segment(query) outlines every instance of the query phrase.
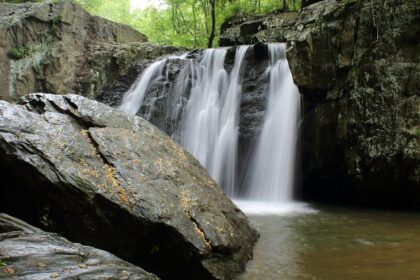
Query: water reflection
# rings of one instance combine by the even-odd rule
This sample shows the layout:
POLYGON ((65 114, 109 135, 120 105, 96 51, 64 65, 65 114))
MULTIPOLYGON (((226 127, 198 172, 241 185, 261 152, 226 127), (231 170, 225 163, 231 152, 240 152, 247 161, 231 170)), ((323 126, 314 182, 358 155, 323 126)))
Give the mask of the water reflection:
POLYGON ((420 279, 420 213, 400 213, 380 211, 345 209, 341 208, 333 209, 322 209, 316 213, 308 213, 261 216, 250 215, 251 221, 260 232, 261 237, 254 251, 254 260, 250 262, 245 273, 240 276, 240 280, 249 279, 338 279, 342 280, 369 279, 393 280, 398 279, 420 279))

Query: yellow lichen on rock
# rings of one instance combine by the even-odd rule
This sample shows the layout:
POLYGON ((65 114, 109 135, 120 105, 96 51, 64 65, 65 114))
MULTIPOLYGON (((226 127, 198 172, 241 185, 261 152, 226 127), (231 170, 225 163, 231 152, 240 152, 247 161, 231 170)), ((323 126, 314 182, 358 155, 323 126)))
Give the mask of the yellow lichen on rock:
POLYGON ((87 168, 82 170, 82 174, 90 175, 91 176, 95 178, 99 178, 99 174, 98 171, 92 168, 87 168))
MULTIPOLYGON (((192 221, 194 225, 194 229, 196 233, 200 236, 200 238, 208 249, 211 250, 212 248, 211 244, 209 242, 206 237, 205 233, 199 228, 197 223, 191 216, 188 209, 190 202, 189 195, 188 191, 184 190, 182 190, 181 193, 181 203, 183 210, 184 214, 192 221)), ((193 203, 196 204, 196 202, 193 203)))
POLYGON ((116 176, 116 169, 108 164, 104 164, 103 168, 105 172, 108 183, 109 183, 115 188, 118 193, 120 199, 124 204, 128 206, 129 205, 129 201, 128 199, 126 190, 122 187, 120 182, 119 181, 116 176))

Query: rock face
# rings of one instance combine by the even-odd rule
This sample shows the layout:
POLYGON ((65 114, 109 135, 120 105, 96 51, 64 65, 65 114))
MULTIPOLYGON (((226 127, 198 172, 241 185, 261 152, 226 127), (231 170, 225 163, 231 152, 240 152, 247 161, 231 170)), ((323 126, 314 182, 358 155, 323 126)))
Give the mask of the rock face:
POLYGON ((340 200, 371 204, 400 204, 417 207, 420 200, 420 147, 419 143, 420 103, 419 95, 420 83, 420 29, 414 27, 420 24, 420 6, 412 1, 378 1, 343 1, 325 0, 307 7, 300 13, 283 13, 248 19, 234 19, 224 24, 220 41, 222 45, 247 44, 258 42, 288 42, 287 56, 295 82, 303 96, 303 119, 301 127, 303 186, 303 195, 308 198, 340 200))
POLYGON ((2 178, 2 194, 0 198, 0 211, 13 215, 41 228, 59 233, 70 240, 106 250, 165 279, 231 279, 235 273, 240 272, 252 254, 252 248, 257 238, 257 233, 248 223, 247 219, 207 174, 203 167, 190 155, 163 133, 140 117, 129 116, 107 106, 77 95, 66 95, 32 94, 19 99, 19 106, 0 101, 0 174, 2 178))
MULTIPOLYGON (((163 55, 174 52, 176 48, 158 47, 146 42, 146 36, 125 25, 114 23, 105 19, 91 15, 74 2, 70 0, 48 1, 37 3, 24 3, 20 4, 0 3, 0 69, 0 99, 7 100, 15 100, 19 97, 32 92, 52 92, 60 94, 75 93, 94 98, 101 94, 107 87, 114 86, 114 81, 136 69, 137 63, 163 55)), ((132 83, 137 75, 133 75, 133 80, 127 80, 127 87, 132 83)))
POLYGON ((109 253, 90 247, 71 242, 56 234, 48 233, 44 232, 21 221, 5 214, 0 214, 0 279, 79 279, 83 280, 104 279, 151 280, 159 278, 116 257, 109 253))

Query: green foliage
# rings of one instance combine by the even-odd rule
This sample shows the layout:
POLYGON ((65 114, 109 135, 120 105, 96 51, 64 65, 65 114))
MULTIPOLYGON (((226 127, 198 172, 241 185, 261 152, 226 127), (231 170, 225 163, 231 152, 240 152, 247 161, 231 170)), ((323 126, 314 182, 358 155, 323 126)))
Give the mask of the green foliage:
POLYGON ((0 0, 0 3, 17 3, 32 2, 40 2, 43 0, 0 0))
POLYGON ((0 267, 5 266, 7 265, 6 261, 5 263, 1 258, 0 261, 0 267))
POLYGON ((51 31, 53 35, 57 35, 56 34, 58 30, 58 28, 61 24, 61 21, 62 19, 60 15, 56 15, 54 16, 50 19, 51 27, 51 31))
MULTIPOLYGON (((93 14, 121 23, 129 25, 147 35, 151 42, 162 45, 172 45, 192 48, 201 47, 206 47, 211 30, 211 0, 166 0, 167 7, 160 9, 149 7, 141 11, 138 10, 130 11, 130 0, 117 1, 107 0, 77 0, 80 4, 93 14)), ((283 10, 294 11, 300 10, 300 0, 216 0, 216 38, 218 38, 221 24, 229 18, 238 15, 263 15, 275 11, 283 10), (285 2, 287 7, 283 7, 285 2)), ((218 44, 217 40, 214 45, 218 44)))
POLYGON ((47 55, 41 59, 39 63, 41 67, 42 66, 47 65, 53 62, 53 57, 51 55, 47 55))
POLYGON ((57 28, 58 26, 61 22, 61 16, 59 15, 54 15, 56 16, 52 17, 50 21, 53 27, 53 28, 57 28))
POLYGON ((111 20, 117 22, 131 25, 130 0, 121 0, 117 1, 109 0, 76 0, 91 13, 111 20))
POLYGON ((17 60, 25 58, 29 53, 29 49, 26 47, 20 47, 16 48, 13 48, 9 50, 7 54, 10 59, 17 60))

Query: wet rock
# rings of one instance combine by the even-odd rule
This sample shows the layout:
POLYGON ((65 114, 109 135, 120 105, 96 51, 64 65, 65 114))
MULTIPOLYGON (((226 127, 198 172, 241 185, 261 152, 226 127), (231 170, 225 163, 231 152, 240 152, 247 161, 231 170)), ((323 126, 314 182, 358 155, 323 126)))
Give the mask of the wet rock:
POLYGON ((152 274, 148 273, 142 269, 124 261, 109 253, 98 249, 71 242, 57 234, 45 232, 37 228, 31 226, 20 220, 5 214, 0 214, 0 279, 79 279, 83 280, 104 279, 151 280, 159 278, 152 274))
POLYGON ((86 70, 90 71, 89 75, 83 77, 83 82, 79 81, 82 86, 76 88, 82 95, 87 96, 113 107, 119 106, 122 100, 124 94, 136 80, 137 77, 153 62, 169 55, 177 55, 186 51, 185 48, 158 46, 148 43, 115 44, 105 43, 100 45, 93 55, 89 57, 86 70), (91 86, 94 82, 94 87, 91 86))
POLYGON ((155 127, 139 117, 130 116, 102 104, 77 95, 31 94, 20 99, 19 106, 0 101, 0 175, 2 179, 2 194, 0 198, 0 211, 13 215, 44 229, 56 232, 71 240, 106 250, 163 278, 174 279, 231 279, 233 275, 243 270, 246 262, 252 256, 252 248, 257 238, 257 233, 249 224, 246 217, 230 200, 210 177, 198 161, 155 127))
POLYGON ((299 13, 277 13, 258 18, 267 28, 244 34, 242 25, 255 22, 255 17, 248 19, 233 19, 223 25, 220 43, 224 45, 255 43, 255 37, 260 42, 287 42, 287 56, 294 80, 303 96, 303 111, 301 127, 303 194, 306 198, 367 204, 398 205, 417 207, 420 200, 420 156, 419 133, 420 114, 418 109, 420 105, 419 91, 420 63, 419 50, 420 36, 418 28, 412 28, 420 23, 420 6, 412 1, 347 1, 324 0, 306 7, 299 13))

